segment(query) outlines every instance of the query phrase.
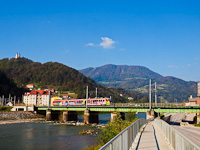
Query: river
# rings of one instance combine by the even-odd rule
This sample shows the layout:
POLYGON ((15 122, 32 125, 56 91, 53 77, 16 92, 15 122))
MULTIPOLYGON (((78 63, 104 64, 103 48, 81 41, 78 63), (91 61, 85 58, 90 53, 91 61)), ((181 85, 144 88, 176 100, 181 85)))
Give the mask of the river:
MULTIPOLYGON (((87 134, 81 135, 79 135, 79 132, 90 129, 97 131, 97 127, 85 126, 71 126, 64 124, 59 124, 47 122, 36 122, 34 123, 24 123, 12 124, 0 125, 0 149, 5 150, 7 149, 12 150, 36 150, 34 149, 41 150, 45 149, 52 150, 61 150, 59 149, 66 150, 80 150, 95 144, 96 142, 96 138, 97 136, 95 134, 91 135, 87 134)), ((100 115, 99 116, 99 121, 104 124, 108 122, 110 119, 110 114, 102 114, 100 115)), ((137 116, 141 118, 145 118, 145 114, 140 114, 140 112, 137 116)), ((83 117, 78 117, 79 121, 81 121, 83 117)))

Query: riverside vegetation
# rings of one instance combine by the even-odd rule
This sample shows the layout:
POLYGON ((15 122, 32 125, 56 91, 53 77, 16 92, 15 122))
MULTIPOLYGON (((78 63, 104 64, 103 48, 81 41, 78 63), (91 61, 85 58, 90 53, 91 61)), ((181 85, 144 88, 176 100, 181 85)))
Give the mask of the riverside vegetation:
POLYGON ((97 140, 97 145, 92 145, 91 147, 87 148, 84 149, 87 150, 97 150, 109 141, 118 134, 122 131, 127 127, 137 120, 139 118, 136 118, 136 113, 134 112, 130 112, 126 114, 126 120, 122 120, 120 115, 118 112, 114 122, 110 123, 109 123, 104 127, 106 128, 101 128, 98 135, 97 140))
POLYGON ((12 107, 4 106, 0 106, 0 111, 9 111, 13 108, 12 107))
POLYGON ((199 124, 195 124, 196 127, 200 127, 200 122, 199 124))

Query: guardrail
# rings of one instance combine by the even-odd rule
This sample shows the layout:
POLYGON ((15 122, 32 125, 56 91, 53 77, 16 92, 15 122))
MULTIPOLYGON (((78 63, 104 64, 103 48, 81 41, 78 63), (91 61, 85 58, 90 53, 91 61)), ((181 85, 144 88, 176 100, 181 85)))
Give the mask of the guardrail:
POLYGON ((167 123, 164 121, 160 119, 157 118, 154 120, 157 125, 162 131, 167 139, 169 144, 170 144, 171 148, 171 149, 178 150, 200 150, 200 147, 199 147, 189 139, 182 134, 178 131, 172 127, 167 123))
POLYGON ((103 146, 98 150, 126 150, 130 149, 130 148, 132 145, 136 136, 139 131, 141 126, 146 123, 147 123, 147 120, 143 118, 142 118, 138 120, 133 123, 117 135, 103 146))

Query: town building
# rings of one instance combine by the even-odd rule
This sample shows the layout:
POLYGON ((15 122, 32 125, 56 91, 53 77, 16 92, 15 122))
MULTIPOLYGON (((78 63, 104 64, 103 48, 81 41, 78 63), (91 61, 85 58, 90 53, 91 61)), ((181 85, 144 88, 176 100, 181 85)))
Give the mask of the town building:
POLYGON ((189 97, 187 102, 185 102, 185 106, 200 106, 200 82, 198 82, 197 85, 197 97, 193 97, 191 94, 190 97, 189 97))
POLYGON ((27 84, 26 87, 27 88, 30 90, 34 90, 35 86, 32 84, 27 84))
POLYGON ((50 96, 49 91, 39 90, 35 91, 35 90, 30 91, 32 92, 26 92, 23 97, 23 103, 28 106, 34 106, 32 105, 39 106, 48 106, 49 104, 50 97, 48 96, 50 96))
POLYGON ((200 98, 198 97, 192 97, 192 95, 190 95, 190 98, 189 96, 187 103, 186 101, 185 106, 200 106, 200 98))
POLYGON ((133 100, 133 97, 128 97, 128 100, 131 100, 129 101, 133 100))

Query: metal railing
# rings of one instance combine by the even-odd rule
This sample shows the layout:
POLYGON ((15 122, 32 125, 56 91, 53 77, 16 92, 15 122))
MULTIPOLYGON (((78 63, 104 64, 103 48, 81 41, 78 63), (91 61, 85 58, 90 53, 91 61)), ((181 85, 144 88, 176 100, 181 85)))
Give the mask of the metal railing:
POLYGON ((143 118, 142 118, 138 120, 133 123, 117 135, 103 146, 98 150, 126 150, 130 149, 130 148, 132 145, 136 136, 139 131, 141 126, 146 123, 147 123, 147 120, 143 118))
POLYGON ((200 147, 198 146, 189 139, 182 134, 167 123, 164 121, 160 119, 157 118, 154 120, 157 125, 162 131, 163 132, 171 147, 171 149, 178 150, 200 150, 200 147))

